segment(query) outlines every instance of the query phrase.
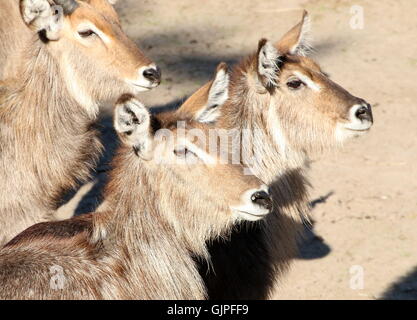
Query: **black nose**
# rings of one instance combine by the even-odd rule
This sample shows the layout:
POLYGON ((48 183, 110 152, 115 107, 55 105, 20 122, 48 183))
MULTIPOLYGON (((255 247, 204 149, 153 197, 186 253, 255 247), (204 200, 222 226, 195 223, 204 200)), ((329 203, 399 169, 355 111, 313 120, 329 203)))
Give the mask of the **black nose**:
POLYGON ((151 68, 144 70, 143 75, 145 78, 154 83, 155 83, 159 84, 161 81, 161 72, 159 67, 155 67, 157 68, 151 68))
POLYGON ((252 202, 265 208, 269 210, 273 209, 272 208, 272 200, 270 196, 267 192, 263 191, 256 191, 251 197, 252 202))
POLYGON ((365 103, 356 111, 355 116, 362 121, 368 121, 373 122, 373 119, 371 105, 367 103, 365 103))

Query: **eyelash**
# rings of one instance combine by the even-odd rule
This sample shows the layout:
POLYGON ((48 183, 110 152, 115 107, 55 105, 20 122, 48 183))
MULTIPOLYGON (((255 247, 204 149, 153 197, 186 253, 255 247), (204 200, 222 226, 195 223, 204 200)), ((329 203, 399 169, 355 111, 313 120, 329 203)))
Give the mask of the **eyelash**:
POLYGON ((296 79, 292 80, 287 82, 287 86, 291 89, 297 90, 295 89, 301 88, 299 87, 305 84, 301 81, 302 80, 296 79))
POLYGON ((174 150, 174 154, 178 157, 185 157, 188 153, 189 152, 187 148, 183 148, 185 149, 176 149, 174 150))
POLYGON ((79 32, 78 33, 82 38, 86 38, 97 34, 93 31, 91 30, 88 30, 79 32))
POLYGON ((175 149, 174 152, 175 156, 183 158, 186 158, 188 156, 196 156, 196 154, 188 149, 189 148, 182 148, 180 149, 175 149))

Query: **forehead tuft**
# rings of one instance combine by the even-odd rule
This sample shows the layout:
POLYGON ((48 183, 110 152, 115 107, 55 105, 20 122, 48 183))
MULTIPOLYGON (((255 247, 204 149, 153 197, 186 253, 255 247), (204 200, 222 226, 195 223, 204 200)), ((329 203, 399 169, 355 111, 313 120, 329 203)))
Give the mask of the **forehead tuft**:
POLYGON ((290 69, 294 68, 300 70, 312 71, 314 72, 321 73, 322 71, 318 63, 317 63, 312 59, 308 57, 296 56, 286 56, 284 60, 283 69, 287 68, 286 67, 290 69))

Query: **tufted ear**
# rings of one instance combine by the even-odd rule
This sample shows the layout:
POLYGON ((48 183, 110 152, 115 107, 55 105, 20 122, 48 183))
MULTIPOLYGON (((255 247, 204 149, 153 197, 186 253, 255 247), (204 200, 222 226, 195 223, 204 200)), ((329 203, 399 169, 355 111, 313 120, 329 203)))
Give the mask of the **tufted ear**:
POLYGON ((300 22, 296 25, 282 37, 280 41, 276 45, 280 53, 287 54, 305 56, 310 52, 312 48, 310 44, 310 20, 307 11, 304 10, 302 18, 300 22))
POLYGON ((136 155, 146 160, 151 158, 153 139, 153 135, 151 132, 151 115, 145 106, 132 96, 126 94, 119 98, 115 106, 114 117, 114 127, 122 142, 126 145, 133 148, 136 155))
POLYGON ((220 109, 227 100, 229 96, 229 80, 228 67, 226 63, 222 62, 217 67, 213 80, 202 87, 198 90, 185 101, 177 111, 177 115, 181 117, 190 118, 200 122, 215 122, 220 115, 220 109))
POLYGON ((20 9, 22 17, 27 26, 32 30, 36 32, 44 31, 44 36, 49 40, 58 40, 60 37, 60 33, 63 27, 64 16, 63 12, 63 8, 60 6, 51 6, 47 0, 20 0, 20 9))
POLYGON ((280 55, 277 49, 273 45, 273 44, 265 39, 261 39, 259 42, 258 47, 256 63, 257 71, 260 80, 263 85, 267 88, 269 88, 277 86, 278 78, 278 72, 279 70, 278 65, 280 61, 279 59, 280 55))
POLYGON ((221 63, 217 66, 215 77, 211 84, 209 91, 208 90, 207 102, 204 108, 200 109, 195 116, 196 121, 205 123, 212 122, 216 121, 220 115, 219 108, 227 101, 229 94, 228 85, 229 87, 229 81, 228 68, 226 63, 221 63))

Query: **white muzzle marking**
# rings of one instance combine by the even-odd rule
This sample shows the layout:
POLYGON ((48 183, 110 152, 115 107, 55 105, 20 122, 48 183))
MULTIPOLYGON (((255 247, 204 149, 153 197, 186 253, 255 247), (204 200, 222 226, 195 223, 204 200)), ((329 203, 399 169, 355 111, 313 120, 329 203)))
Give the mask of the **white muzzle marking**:
POLYGON ((257 221, 263 218, 270 213, 271 210, 269 210, 262 206, 257 204, 252 201, 252 195, 257 192, 264 191, 268 194, 268 189, 266 185, 262 185, 260 189, 251 189, 246 191, 241 197, 241 204, 235 206, 231 206, 231 209, 235 218, 239 220, 253 221, 257 221))

